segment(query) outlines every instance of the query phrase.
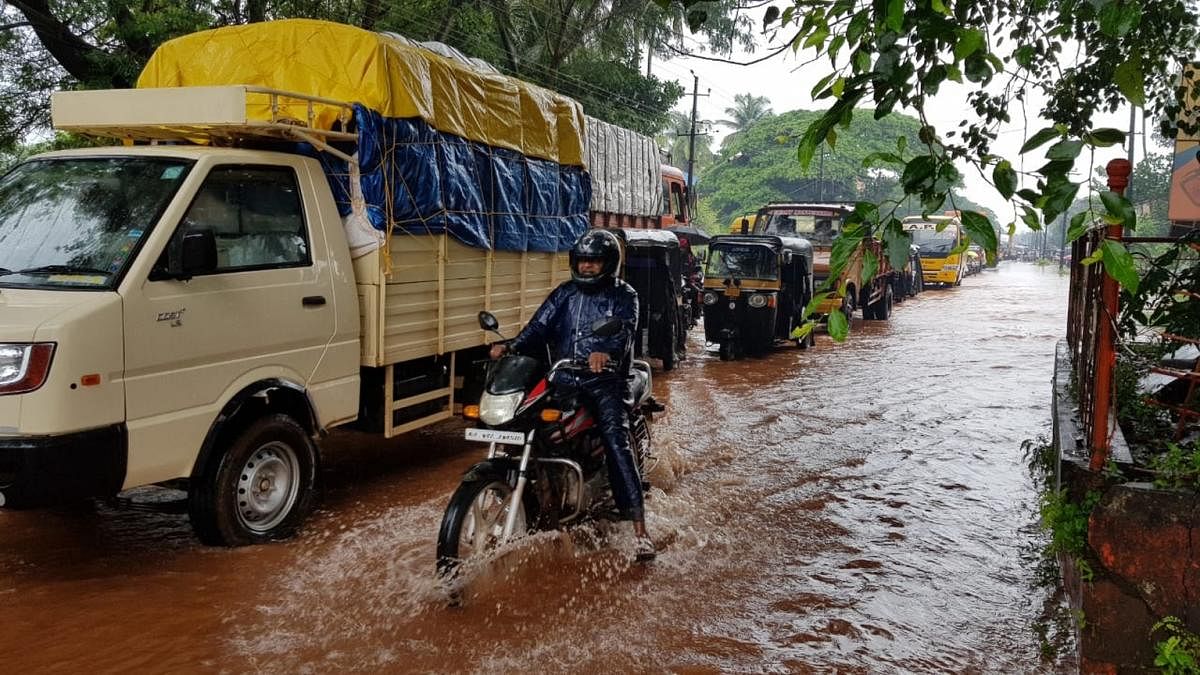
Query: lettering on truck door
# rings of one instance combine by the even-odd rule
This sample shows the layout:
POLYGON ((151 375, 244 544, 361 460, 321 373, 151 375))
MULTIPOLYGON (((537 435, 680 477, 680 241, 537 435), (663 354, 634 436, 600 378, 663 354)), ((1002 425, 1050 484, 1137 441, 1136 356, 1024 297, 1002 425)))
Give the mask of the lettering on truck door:
POLYGON ((332 284, 323 235, 312 230, 316 214, 306 214, 295 166, 280 158, 281 164, 219 164, 208 172, 174 232, 172 240, 188 228, 212 229, 217 243, 217 269, 186 281, 166 278, 167 250, 162 250, 151 274, 125 296, 126 383, 130 457, 127 486, 189 475, 198 450, 231 387, 239 388, 260 379, 283 378, 303 385, 310 379, 335 331, 332 284))

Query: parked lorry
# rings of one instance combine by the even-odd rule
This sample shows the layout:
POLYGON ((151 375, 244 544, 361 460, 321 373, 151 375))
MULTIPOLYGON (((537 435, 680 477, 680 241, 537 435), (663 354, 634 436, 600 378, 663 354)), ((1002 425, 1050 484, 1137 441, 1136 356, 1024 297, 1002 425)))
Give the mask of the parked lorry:
MULTIPOLYGON (((892 268, 879 240, 868 236, 851 252, 843 269, 830 285, 830 293, 814 312, 817 316, 826 316, 833 311, 843 311, 849 319, 860 306, 865 319, 887 320, 890 316, 901 274, 892 268), (864 267, 869 269, 868 258, 873 258, 877 263, 867 279, 863 278, 864 267)), ((806 203, 792 202, 772 202, 758 211, 752 224, 752 231, 757 234, 772 234, 784 237, 799 237, 808 240, 813 246, 813 276, 817 288, 829 281, 833 243, 841 232, 843 223, 853 209, 852 205, 835 202, 806 203)))
MULTIPOLYGON (((598 216, 589 210, 586 121, 578 102, 399 38, 318 21, 293 20, 219 29, 173 40, 156 50, 134 90, 61 92, 52 97, 52 118, 58 129, 122 140, 123 145, 51 153, 31 158, 0 180, 0 506, 34 505, 115 493, 136 486, 165 483, 186 487, 192 526, 206 544, 241 545, 285 537, 295 531, 311 508, 323 434, 348 425, 390 437, 447 419, 482 378, 488 338, 476 321, 479 310, 490 310, 504 325, 519 327, 568 273, 566 249, 598 216)), ((656 217, 662 210, 653 198, 627 199, 635 216, 656 217)), ((657 180, 635 187, 651 196, 664 188, 657 180)))
POLYGON ((914 245, 918 246, 923 269, 923 281, 926 286, 936 284, 942 286, 960 286, 968 268, 968 258, 960 221, 955 213, 951 212, 945 215, 924 217, 920 216, 909 216, 902 221, 902 226, 913 238, 914 245))

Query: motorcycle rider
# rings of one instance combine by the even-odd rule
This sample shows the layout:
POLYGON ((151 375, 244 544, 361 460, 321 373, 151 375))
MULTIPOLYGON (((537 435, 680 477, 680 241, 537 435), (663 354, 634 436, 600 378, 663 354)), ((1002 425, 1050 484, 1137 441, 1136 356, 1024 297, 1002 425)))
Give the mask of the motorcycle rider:
POLYGON ((655 558, 655 548, 646 531, 641 481, 630 442, 629 421, 624 401, 630 349, 638 317, 638 295, 631 286, 616 276, 621 254, 619 241, 613 233, 602 229, 592 229, 580 236, 569 253, 572 278, 559 285, 543 303, 520 333, 507 346, 501 342, 491 348, 490 357, 496 360, 507 352, 534 354, 544 346, 551 350, 554 360, 565 358, 586 360, 590 373, 560 372, 560 376, 574 378, 596 417, 606 448, 606 463, 615 501, 622 519, 632 521, 636 540, 635 560, 642 562, 655 558), (622 329, 617 335, 603 337, 591 335, 593 322, 614 317, 621 319, 622 329))

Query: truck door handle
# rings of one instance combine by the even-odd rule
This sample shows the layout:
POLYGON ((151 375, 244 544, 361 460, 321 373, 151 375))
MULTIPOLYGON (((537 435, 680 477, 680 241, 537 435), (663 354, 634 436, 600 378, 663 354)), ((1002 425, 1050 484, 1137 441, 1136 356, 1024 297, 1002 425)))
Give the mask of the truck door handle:
POLYGON ((302 300, 302 306, 322 306, 326 304, 326 300, 324 296, 318 295, 313 296, 305 296, 302 300))

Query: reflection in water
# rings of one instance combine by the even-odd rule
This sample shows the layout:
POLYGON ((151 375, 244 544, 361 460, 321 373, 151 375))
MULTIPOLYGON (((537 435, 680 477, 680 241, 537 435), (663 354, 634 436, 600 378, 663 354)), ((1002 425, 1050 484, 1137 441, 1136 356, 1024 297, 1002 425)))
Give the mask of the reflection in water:
POLYGON ((1066 281, 1052 269, 1009 263, 950 290, 928 292, 899 306, 889 322, 856 323, 849 342, 838 346, 822 336, 814 350, 783 349, 762 360, 721 362, 693 336, 692 357, 670 375, 656 374, 655 393, 669 408, 653 428, 660 461, 651 475, 650 528, 667 546, 652 566, 630 565, 630 532, 610 527, 544 534, 521 543, 472 578, 463 608, 449 609, 432 579, 434 541, 442 510, 462 471, 481 455, 453 425, 390 442, 345 436, 330 448, 323 505, 299 540, 282 545, 239 550, 201 549, 189 535, 184 515, 143 508, 0 514, 0 598, 19 621, 0 638, 18 667, 135 668, 282 672, 339 670, 500 671, 529 669, 878 672, 1043 670, 1032 625, 1045 601, 1020 553, 1037 541, 1033 493, 1024 474, 1019 444, 1047 428, 1052 351, 1065 323, 1066 281))

